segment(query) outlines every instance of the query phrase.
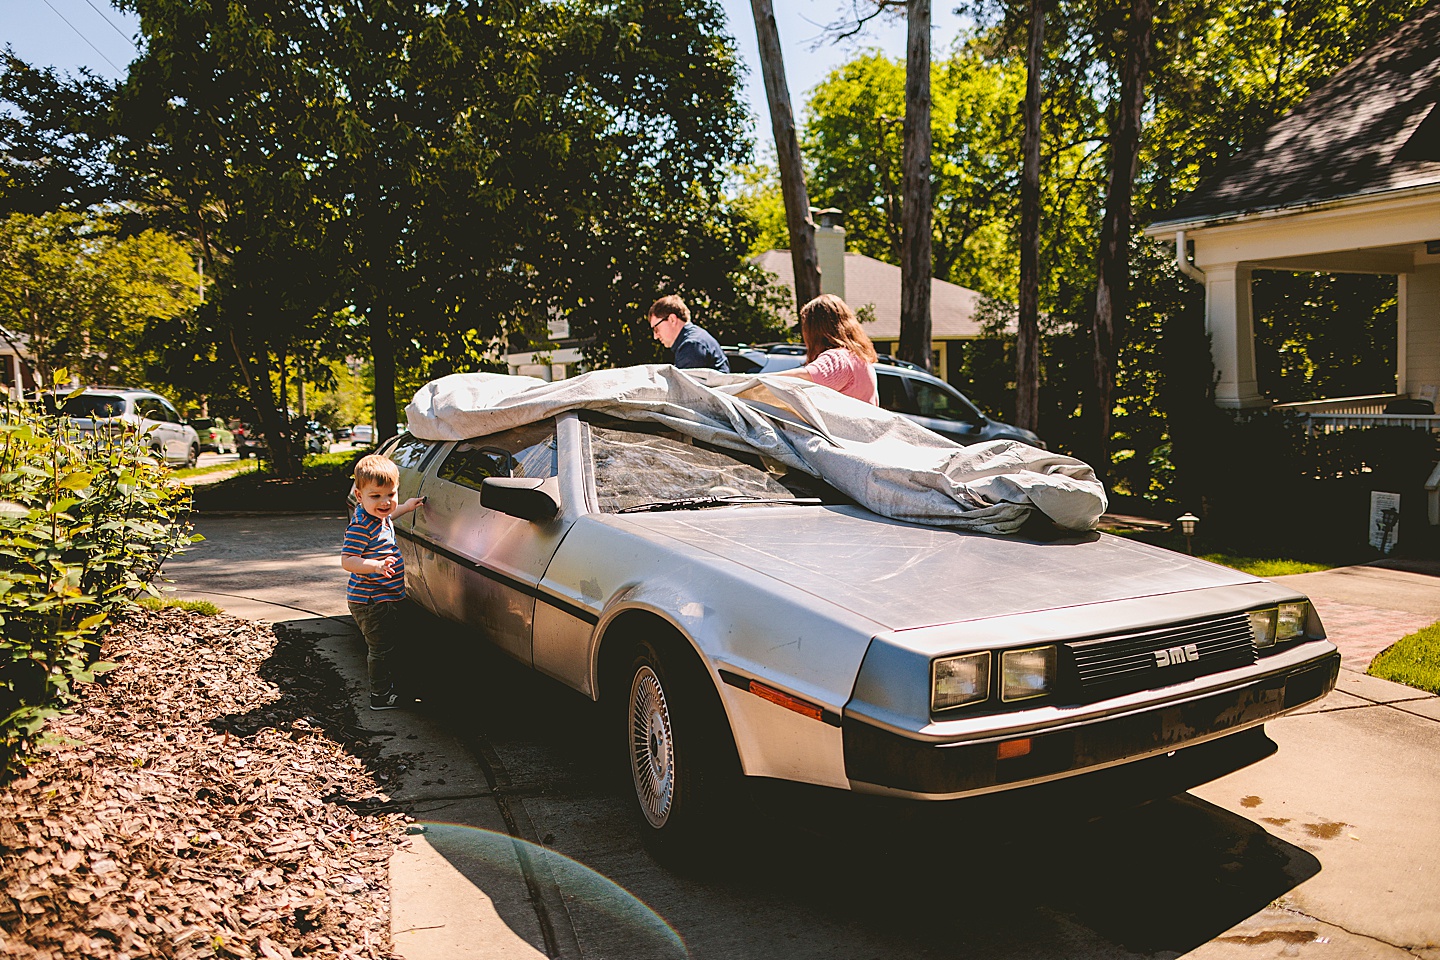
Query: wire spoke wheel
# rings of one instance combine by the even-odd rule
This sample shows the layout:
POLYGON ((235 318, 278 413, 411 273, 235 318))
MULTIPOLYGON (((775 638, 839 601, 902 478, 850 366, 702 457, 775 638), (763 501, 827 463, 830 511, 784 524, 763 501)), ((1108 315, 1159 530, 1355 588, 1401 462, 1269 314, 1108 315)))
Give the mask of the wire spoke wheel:
POLYGON ((643 814, 651 825, 658 829, 666 824, 675 800, 676 788, 675 739, 669 706, 660 678, 649 664, 641 664, 633 672, 629 702, 629 745, 631 769, 636 795, 643 814))

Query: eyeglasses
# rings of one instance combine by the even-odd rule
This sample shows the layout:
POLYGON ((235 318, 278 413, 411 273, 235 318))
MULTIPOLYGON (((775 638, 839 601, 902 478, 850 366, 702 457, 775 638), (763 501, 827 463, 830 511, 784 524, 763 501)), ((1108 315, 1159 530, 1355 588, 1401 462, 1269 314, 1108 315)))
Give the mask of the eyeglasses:
POLYGON ((672 318, 668 314, 667 316, 655 319, 652 319, 649 325, 652 330, 652 334, 656 331, 659 326, 667 322, 672 318))

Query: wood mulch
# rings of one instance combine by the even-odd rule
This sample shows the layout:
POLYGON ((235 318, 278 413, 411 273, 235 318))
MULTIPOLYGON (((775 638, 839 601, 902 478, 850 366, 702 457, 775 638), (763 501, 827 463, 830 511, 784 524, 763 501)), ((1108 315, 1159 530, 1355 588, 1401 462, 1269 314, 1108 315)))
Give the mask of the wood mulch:
POLYGON ((381 790, 401 760, 381 761, 356 724, 344 683, 302 636, 230 616, 202 616, 174 610, 127 613, 105 639, 104 657, 120 666, 86 689, 78 710, 51 723, 51 742, 22 777, 0 786, 0 956, 24 958, 391 957, 387 860, 406 832, 406 816, 394 811, 381 790))

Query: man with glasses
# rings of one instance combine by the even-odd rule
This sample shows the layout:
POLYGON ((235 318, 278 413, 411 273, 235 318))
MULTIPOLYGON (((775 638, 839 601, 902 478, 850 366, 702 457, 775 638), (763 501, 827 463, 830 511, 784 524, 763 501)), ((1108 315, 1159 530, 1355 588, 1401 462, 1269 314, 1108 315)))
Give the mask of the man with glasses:
POLYGON ((681 368, 710 368, 725 373, 730 373, 728 361, 720 346, 713 336, 691 321, 688 307, 679 296, 671 295, 656 300, 648 312, 648 320, 653 336, 674 352, 674 366, 681 368))

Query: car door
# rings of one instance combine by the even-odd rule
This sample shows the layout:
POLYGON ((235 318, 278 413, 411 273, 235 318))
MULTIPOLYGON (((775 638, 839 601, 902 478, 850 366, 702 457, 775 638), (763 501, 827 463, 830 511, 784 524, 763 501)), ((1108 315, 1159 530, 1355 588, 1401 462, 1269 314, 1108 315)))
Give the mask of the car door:
POLYGON ((167 456, 176 461, 184 461, 188 459, 191 442, 187 425, 176 409, 165 398, 156 398, 162 425, 159 429, 163 430, 166 438, 167 456))
MULTIPOLYGON (((391 441, 379 451, 396 463, 399 473, 398 495, 404 499, 428 496, 426 468, 450 446, 446 442, 423 440, 407 433, 391 441)), ((424 571, 427 553, 413 535, 416 522, 426 508, 421 508, 394 521, 398 544, 405 566, 407 595, 428 609, 433 609, 433 604, 424 581, 424 571)), ((433 560, 433 551, 429 551, 429 557, 433 560)))
POLYGON ((174 432, 166 422, 164 412, 158 398, 144 396, 134 399, 134 413, 139 419, 138 429, 147 437, 150 445, 157 450, 162 458, 168 460, 178 459, 174 450, 176 438, 174 432))
POLYGON ((428 500, 404 535, 412 538, 429 607, 436 613, 481 630, 491 642, 528 665, 532 664, 533 617, 538 584, 568 525, 561 519, 537 524, 484 508, 480 502, 482 483, 488 477, 553 477, 557 473, 555 421, 548 420, 453 444, 428 474, 422 490, 428 500))
POLYGON ((911 377, 907 379, 915 409, 910 417, 925 427, 963 444, 981 441, 987 418, 965 398, 947 385, 911 377))

